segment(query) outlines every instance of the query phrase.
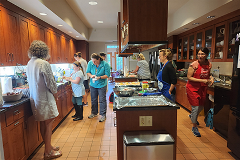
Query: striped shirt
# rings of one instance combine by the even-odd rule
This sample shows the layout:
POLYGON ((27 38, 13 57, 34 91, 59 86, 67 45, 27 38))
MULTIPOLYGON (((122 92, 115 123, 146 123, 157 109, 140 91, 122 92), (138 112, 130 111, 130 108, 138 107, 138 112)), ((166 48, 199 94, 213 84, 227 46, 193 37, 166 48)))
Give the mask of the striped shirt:
POLYGON ((138 65, 139 69, 137 73, 138 77, 138 79, 150 79, 151 78, 150 74, 149 65, 146 60, 141 60, 137 62, 137 67, 138 65))

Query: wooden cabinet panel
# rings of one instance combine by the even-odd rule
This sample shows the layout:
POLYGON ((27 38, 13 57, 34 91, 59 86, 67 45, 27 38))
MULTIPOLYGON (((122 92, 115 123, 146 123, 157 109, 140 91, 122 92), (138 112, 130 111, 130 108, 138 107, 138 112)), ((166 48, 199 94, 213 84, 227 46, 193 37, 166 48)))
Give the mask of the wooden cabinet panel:
POLYGON ((35 119, 33 115, 27 118, 27 123, 26 121, 27 127, 26 125, 27 129, 26 131, 27 136, 27 140, 28 152, 31 153, 37 148, 40 143, 40 136, 39 138, 40 129, 39 122, 35 121, 35 119))
POLYGON ((1 38, 0 39, 0 54, 1 52, 0 64, 1 66, 6 65, 8 56, 6 53, 5 48, 5 44, 3 30, 3 14, 2 16, 3 12, 1 6, 0 9, 0 37, 3 37, 1 38))
POLYGON ((188 101, 186 90, 186 82, 184 82, 180 80, 177 81, 176 90, 176 94, 175 99, 177 103, 178 103, 189 110, 190 112, 191 110, 191 106, 188 101))
POLYGON ((3 128, 5 129, 2 129, 2 138, 3 142, 4 156, 5 160, 11 160, 11 156, 9 155, 11 155, 9 145, 8 137, 7 128, 3 128))
POLYGON ((67 93, 65 92, 63 93, 62 94, 62 103, 61 101, 62 107, 62 117, 64 118, 68 113, 67 100, 67 93))
POLYGON ((68 61, 67 53, 66 40, 64 36, 62 36, 60 37, 61 43, 61 53, 60 51, 61 57, 61 62, 63 63, 67 63, 68 61))
POLYGON ((7 57, 6 61, 5 61, 4 65, 8 65, 13 66, 11 65, 16 65, 17 62, 20 63, 22 62, 22 58, 23 57, 19 56, 20 52, 20 42, 19 31, 18 16, 17 14, 4 8, 2 8, 2 20, 3 30, 5 45, 5 56, 2 57, 7 57))
MULTIPOLYGON (((74 42, 72 39, 70 39, 69 44, 69 51, 70 49, 69 53, 69 57, 70 63, 74 62, 75 58, 74 60, 74 55, 76 52, 76 50, 74 42)), ((88 57, 87 55, 86 57, 88 57)), ((89 55, 89 52, 88 53, 89 55)))
POLYGON ((27 150, 26 137, 27 139, 24 127, 24 118, 22 118, 20 119, 8 127, 9 145, 11 149, 11 159, 16 160, 21 160, 26 159, 27 154, 28 154, 27 150))
POLYGON ((51 38, 51 30, 46 29, 45 31, 47 32, 45 32, 46 36, 45 43, 46 43, 50 50, 49 52, 50 58, 48 60, 49 63, 53 63, 54 61, 53 60, 54 58, 52 57, 54 57, 52 49, 51 38))
MULTIPOLYGON (((21 45, 21 49, 22 59, 23 57, 22 65, 27 65, 27 64, 29 60, 28 54, 28 50, 30 46, 30 23, 28 19, 24 17, 19 15, 19 19, 20 33, 21 45)), ((19 61, 18 63, 20 63, 19 61)))
POLYGON ((17 107, 8 111, 4 114, 6 114, 6 122, 7 126, 8 126, 13 123, 16 122, 16 121, 24 116, 24 104, 22 104, 17 107))
POLYGON ((51 43, 52 41, 51 45, 52 47, 53 63, 60 63, 61 61, 61 50, 60 46, 61 44, 60 39, 60 35, 56 34, 58 33, 52 32, 51 37, 51 43))
POLYGON ((89 43, 87 41, 81 40, 79 41, 77 41, 77 47, 76 52, 81 52, 82 54, 82 58, 88 61, 89 59, 89 43))
POLYGON ((40 40, 45 42, 45 28, 42 26, 32 21, 30 21, 30 31, 31 39, 30 37, 31 42, 35 40, 40 40))

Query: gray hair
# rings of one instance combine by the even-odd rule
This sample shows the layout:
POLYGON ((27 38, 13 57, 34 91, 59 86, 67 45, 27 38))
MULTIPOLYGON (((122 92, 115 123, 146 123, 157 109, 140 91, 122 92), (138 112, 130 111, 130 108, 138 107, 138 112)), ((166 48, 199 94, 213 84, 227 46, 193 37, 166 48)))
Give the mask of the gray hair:
POLYGON ((48 59, 50 58, 49 52, 49 49, 47 45, 42 41, 38 40, 34 40, 31 44, 29 48, 28 53, 29 58, 33 58, 31 57, 35 56, 39 58, 48 59))

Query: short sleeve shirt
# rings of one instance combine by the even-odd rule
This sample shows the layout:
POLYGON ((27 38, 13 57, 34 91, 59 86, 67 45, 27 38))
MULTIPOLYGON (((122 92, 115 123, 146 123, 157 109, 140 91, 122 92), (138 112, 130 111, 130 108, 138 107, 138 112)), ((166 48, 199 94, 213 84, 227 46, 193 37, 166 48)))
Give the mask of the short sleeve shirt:
POLYGON ((80 97, 85 94, 85 88, 83 84, 84 78, 83 72, 81 70, 77 72, 76 72, 72 75, 72 79, 75 80, 76 80, 77 77, 80 77, 80 82, 78 84, 72 83, 73 96, 76 97, 80 97))

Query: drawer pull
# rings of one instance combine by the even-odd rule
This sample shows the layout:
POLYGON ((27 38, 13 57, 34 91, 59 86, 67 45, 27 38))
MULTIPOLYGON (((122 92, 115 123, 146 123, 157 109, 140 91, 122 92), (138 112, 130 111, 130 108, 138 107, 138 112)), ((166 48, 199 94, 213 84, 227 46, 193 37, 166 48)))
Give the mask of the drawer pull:
POLYGON ((15 126, 19 124, 20 123, 18 122, 13 125, 15 126))

